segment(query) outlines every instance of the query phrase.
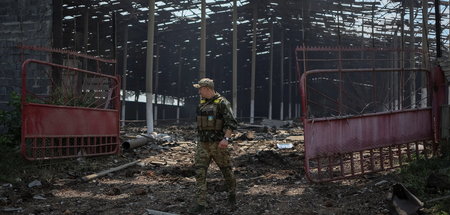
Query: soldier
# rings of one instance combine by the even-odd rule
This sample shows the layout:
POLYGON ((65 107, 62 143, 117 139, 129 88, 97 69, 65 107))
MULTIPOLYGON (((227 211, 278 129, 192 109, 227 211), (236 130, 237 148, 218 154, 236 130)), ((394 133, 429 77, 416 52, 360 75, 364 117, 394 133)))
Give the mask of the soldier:
POLYGON ((233 208, 236 203, 236 180, 233 173, 231 163, 230 153, 227 146, 231 143, 231 132, 237 128, 237 122, 233 115, 232 109, 229 101, 214 90, 214 81, 208 78, 204 78, 192 86, 198 89, 201 99, 197 109, 197 127, 199 140, 196 149, 195 159, 196 177, 196 200, 193 206, 189 211, 191 214, 203 212, 207 205, 206 198, 207 190, 206 179, 207 171, 212 158, 219 167, 224 177, 226 186, 228 190, 228 202, 233 208))

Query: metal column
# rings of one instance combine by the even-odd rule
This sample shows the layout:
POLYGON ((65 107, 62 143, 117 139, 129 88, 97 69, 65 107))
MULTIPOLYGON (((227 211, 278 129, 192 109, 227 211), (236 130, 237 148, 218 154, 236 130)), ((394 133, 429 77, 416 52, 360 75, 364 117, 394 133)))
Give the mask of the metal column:
POLYGON ((149 0, 149 4, 148 27, 147 44, 146 67, 146 105, 147 135, 150 135, 153 131, 153 107, 152 102, 153 86, 152 81, 153 83, 153 53, 154 31, 154 24, 155 4, 155 0, 149 0))
POLYGON ((122 121, 121 127, 125 126, 126 114, 126 96, 127 70, 127 53, 128 29, 128 23, 125 23, 124 30, 124 35, 123 54, 123 68, 122 87, 122 106, 121 110, 122 118, 121 117, 122 121))
POLYGON ((201 30, 200 53, 200 61, 199 78, 203 78, 206 77, 206 0, 202 0, 201 3, 201 30))
POLYGON ((252 58, 251 77, 251 90, 250 119, 250 123, 254 123, 254 110, 255 90, 255 83, 256 63, 256 36, 257 16, 257 5, 255 2, 253 12, 253 33, 252 38, 253 36, 252 45, 252 58))
MULTIPOLYGON (((155 89, 154 93, 155 97, 154 102, 154 125, 157 126, 158 120, 158 101, 157 101, 159 90, 159 67, 160 51, 160 47, 159 42, 156 42, 156 62, 154 74, 155 80, 154 89, 155 89)), ((163 103, 164 105, 164 102, 163 103)))
POLYGON ((284 55, 284 33, 282 30, 281 35, 281 48, 280 53, 281 57, 280 61, 280 120, 284 120, 284 98, 283 100, 284 94, 284 55))
POLYGON ((270 55, 269 74, 269 102, 268 119, 271 120, 272 120, 272 116, 273 108, 272 106, 273 102, 273 21, 271 18, 270 31, 270 55))
POLYGON ((237 0, 233 0, 233 51, 232 49, 233 54, 232 77, 232 99, 233 111, 236 117, 237 115, 237 0))
POLYGON ((179 64, 177 78, 177 114, 176 112, 177 116, 177 124, 179 123, 180 115, 180 108, 181 90, 181 80, 182 64, 183 60, 182 55, 182 48, 180 44, 179 49, 179 64))

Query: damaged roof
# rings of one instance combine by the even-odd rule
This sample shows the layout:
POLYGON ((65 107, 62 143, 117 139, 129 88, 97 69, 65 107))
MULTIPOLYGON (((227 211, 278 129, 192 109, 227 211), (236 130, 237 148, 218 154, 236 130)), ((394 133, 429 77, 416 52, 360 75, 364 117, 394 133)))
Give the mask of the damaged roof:
MULTIPOLYGON (((404 35, 404 45, 421 49, 422 39, 422 2, 417 0, 409 1, 389 0, 342 0, 338 1, 318 0, 311 1, 289 0, 237 0, 238 28, 238 68, 240 74, 239 89, 244 90, 248 88, 246 83, 249 75, 242 73, 250 70, 252 35, 254 11, 257 10, 257 68, 266 68, 271 46, 270 41, 271 25, 274 29, 273 42, 275 46, 280 45, 283 38, 288 50, 292 50, 299 45, 316 46, 347 46, 390 47, 394 45, 393 40, 404 35), (414 28, 411 27, 411 16, 414 20, 414 28)), ((82 34, 84 25, 83 14, 89 13, 89 37, 86 52, 91 54, 106 57, 112 57, 113 21, 114 15, 117 28, 117 49, 123 52, 125 24, 129 32, 127 41, 128 51, 128 63, 127 68, 130 88, 145 89, 145 58, 147 42, 148 1, 140 0, 129 1, 109 0, 82 1, 72 0, 63 2, 63 23, 64 41, 63 45, 66 49, 83 50, 82 34)), ((171 95, 177 94, 173 88, 177 83, 178 64, 182 64, 182 79, 191 83, 198 79, 201 0, 156 1, 155 30, 155 55, 160 56, 155 68, 160 82, 158 92, 171 95)), ((207 28, 207 75, 219 80, 224 90, 231 89, 232 23, 233 0, 206 0, 207 28)), ((433 2, 428 2, 428 35, 431 53, 435 52, 434 6, 433 2)), ((441 13, 448 13, 449 1, 441 1, 441 13)), ((264 82, 268 75, 261 71, 256 83, 264 82)), ((443 30, 444 48, 448 46, 448 30, 443 30)), ((183 92, 190 92, 183 96, 196 94, 187 83, 183 92)), ((444 17, 441 24, 443 29, 448 29, 448 18, 444 17)), ((118 68, 122 68, 121 63, 120 56, 118 68)), ((274 56, 277 60, 280 56, 274 56)), ((285 56, 290 57, 289 53, 285 56)))

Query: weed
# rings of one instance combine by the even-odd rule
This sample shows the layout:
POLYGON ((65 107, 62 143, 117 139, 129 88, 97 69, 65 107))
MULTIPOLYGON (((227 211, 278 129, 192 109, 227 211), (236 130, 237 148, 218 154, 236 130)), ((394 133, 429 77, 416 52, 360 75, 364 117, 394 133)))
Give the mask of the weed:
POLYGON ((21 129, 21 110, 20 112, 21 104, 20 95, 14 92, 10 96, 8 105, 10 110, 0 110, 0 128, 4 129, 3 133, 0 134, 0 145, 3 149, 3 147, 16 147, 20 141, 21 129))
POLYGON ((10 96, 8 105, 10 110, 0 110, 0 128, 2 128, 2 133, 0 133, 0 181, 10 182, 14 179, 10 177, 12 176, 14 171, 17 171, 17 166, 23 161, 18 152, 19 147, 20 143, 21 127, 21 114, 20 110, 21 104, 20 97, 21 96, 14 92, 10 96))
MULTIPOLYGON (((440 196, 436 196, 436 194, 429 193, 427 189, 427 180, 431 173, 436 172, 442 173, 442 169, 447 169, 450 165, 450 159, 447 157, 437 157, 429 159, 420 159, 412 162, 408 165, 402 168, 399 175, 402 182, 406 187, 420 199, 425 202, 428 200, 441 196, 443 193, 438 194, 440 196)), ((448 211, 450 211, 449 204, 450 206, 450 200, 446 200, 433 202, 426 205, 426 211, 431 214, 448 215, 448 211)))

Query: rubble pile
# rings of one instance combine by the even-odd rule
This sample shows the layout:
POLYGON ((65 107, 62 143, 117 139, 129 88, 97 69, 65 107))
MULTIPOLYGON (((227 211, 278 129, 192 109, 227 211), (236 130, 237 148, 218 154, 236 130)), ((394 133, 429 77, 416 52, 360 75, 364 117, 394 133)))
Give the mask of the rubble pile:
MULTIPOLYGON (((192 165, 196 140, 196 132, 193 126, 171 126, 157 129, 148 137, 143 128, 130 128, 121 132, 123 139, 147 138, 146 143, 138 147, 125 150, 119 155, 93 158, 75 159, 64 163, 64 167, 53 165, 43 167, 51 177, 40 175, 31 175, 27 178, 23 178, 14 183, 3 184, 0 188, 0 213, 47 214, 151 214, 151 210, 175 214, 185 214, 192 203, 195 187, 195 173, 192 165), (115 170, 94 178, 83 181, 84 176, 115 168, 129 163, 125 168, 115 170)), ((208 171, 208 199, 209 205, 205 214, 384 214, 389 213, 385 201, 386 195, 394 181, 386 175, 379 174, 369 178, 365 177, 323 184, 311 184, 306 180, 303 166, 304 150, 302 129, 293 123, 278 123, 271 126, 269 121, 262 125, 242 125, 233 135, 232 154, 237 182, 237 208, 233 211, 227 207, 225 187, 223 183, 221 173, 214 163, 208 171)))

